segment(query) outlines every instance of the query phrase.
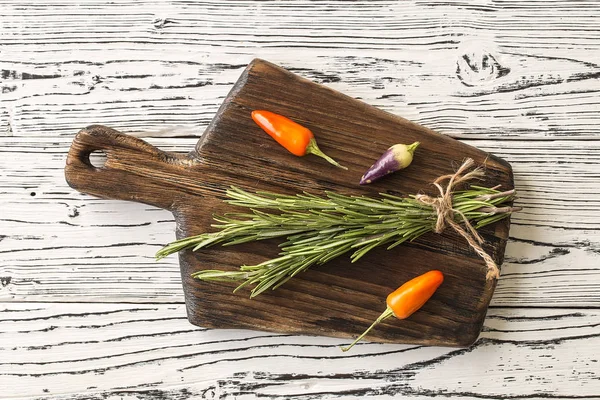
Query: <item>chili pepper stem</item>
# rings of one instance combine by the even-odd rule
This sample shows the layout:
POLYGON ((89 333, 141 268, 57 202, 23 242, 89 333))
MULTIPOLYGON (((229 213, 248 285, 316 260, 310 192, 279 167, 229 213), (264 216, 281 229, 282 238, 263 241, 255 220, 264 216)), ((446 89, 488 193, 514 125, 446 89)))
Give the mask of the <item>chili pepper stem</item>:
POLYGON ((388 307, 387 307, 385 311, 372 323, 370 327, 365 330, 357 339, 348 346, 347 347, 343 347, 340 349, 344 352, 345 352, 349 350, 357 343, 368 334, 369 331, 377 325, 388 318, 394 315, 392 309, 388 307))
POLYGON ((306 148, 306 154, 312 154, 323 158, 329 162, 330 163, 340 168, 347 170, 348 168, 341 165, 333 159, 332 158, 328 156, 320 150, 315 139, 311 138, 306 148))
POLYGON ((410 154, 414 154, 414 152, 416 149, 420 144, 421 143, 417 141, 417 142, 412 143, 411 145, 407 146, 407 150, 410 154))

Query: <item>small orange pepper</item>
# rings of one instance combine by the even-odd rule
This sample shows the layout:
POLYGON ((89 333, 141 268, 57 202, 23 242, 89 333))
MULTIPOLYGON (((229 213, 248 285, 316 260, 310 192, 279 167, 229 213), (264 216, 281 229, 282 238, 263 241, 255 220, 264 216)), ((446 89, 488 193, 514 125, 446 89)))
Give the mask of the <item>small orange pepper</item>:
POLYGON ((323 153, 319 148, 311 130, 293 121, 286 117, 269 111, 261 110, 256 110, 252 112, 252 118, 261 128, 281 145, 293 154, 297 156, 304 156, 308 154, 313 154, 323 158, 335 166, 345 169, 348 169, 342 166, 330 157, 323 153))
POLYGON ((393 292, 389 294, 386 300, 387 306, 386 310, 381 314, 369 328, 364 332, 350 345, 341 350, 348 351, 369 332, 372 328, 392 315, 399 319, 406 319, 425 304, 443 282, 444 278, 443 273, 437 270, 433 270, 416 277, 405 283, 393 292))

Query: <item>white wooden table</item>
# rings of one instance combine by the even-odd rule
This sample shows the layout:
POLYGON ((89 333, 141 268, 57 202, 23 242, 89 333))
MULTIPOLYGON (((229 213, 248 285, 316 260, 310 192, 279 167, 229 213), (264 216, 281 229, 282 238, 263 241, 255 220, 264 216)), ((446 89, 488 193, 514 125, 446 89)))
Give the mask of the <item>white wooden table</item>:
POLYGON ((600 2, 587 1, 298 1, 98 1, 48 0, 30 5, 18 0, 0 1, 0 399, 161 399, 338 398, 405 398, 458 397, 467 399, 544 398, 600 398, 600 2), (348 354, 340 352, 338 339, 198 328, 187 323, 176 256, 155 263, 153 252, 174 238, 174 221, 168 212, 137 204, 102 200, 77 193, 66 185, 62 173, 69 144, 79 128, 98 122, 140 137, 165 150, 187 152, 193 147, 247 62, 259 56, 342 92, 500 156, 512 164, 522 212, 514 217, 501 277, 479 341, 469 349, 374 344, 366 342, 348 354))

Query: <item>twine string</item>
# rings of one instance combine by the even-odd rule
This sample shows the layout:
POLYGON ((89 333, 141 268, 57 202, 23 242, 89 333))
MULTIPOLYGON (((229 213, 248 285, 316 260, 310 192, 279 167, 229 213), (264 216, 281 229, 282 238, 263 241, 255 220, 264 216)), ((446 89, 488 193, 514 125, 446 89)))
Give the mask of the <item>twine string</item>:
POLYGON ((433 184, 438 190, 440 195, 436 197, 423 194, 416 195, 416 199, 422 203, 433 207, 437 214, 437 219, 434 231, 441 234, 445 229, 448 226, 463 237, 474 251, 485 261, 487 268, 486 280, 499 279, 499 269, 497 265, 490 255, 483 250, 482 246, 484 240, 462 212, 453 208, 453 194, 455 187, 464 182, 474 179, 480 179, 484 177, 484 173, 481 168, 476 168, 466 173, 475 163, 473 159, 467 158, 464 162, 454 174, 444 175, 437 178, 433 184), (455 221, 457 216, 462 219, 463 225, 455 221), (441 183, 447 180, 449 180, 444 189, 441 183))

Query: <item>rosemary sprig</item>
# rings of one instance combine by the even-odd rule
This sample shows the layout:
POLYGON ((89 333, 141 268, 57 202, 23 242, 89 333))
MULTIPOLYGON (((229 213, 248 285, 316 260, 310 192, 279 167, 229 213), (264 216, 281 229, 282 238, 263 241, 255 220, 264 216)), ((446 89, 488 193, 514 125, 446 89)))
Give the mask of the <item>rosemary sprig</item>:
MULTIPOLYGON (((219 223, 211 225, 219 231, 185 238, 167 245, 155 255, 159 259, 186 248, 190 248, 194 251, 217 244, 231 245, 259 240, 283 237, 287 240, 281 244, 279 257, 254 265, 243 265, 236 271, 205 270, 192 274, 196 278, 207 281, 242 281, 235 291, 247 285, 255 285, 251 292, 251 298, 267 290, 277 288, 299 273, 315 265, 320 265, 350 251, 354 263, 375 247, 385 245, 390 249, 406 241, 411 241, 435 228, 437 214, 433 207, 415 199, 415 196, 403 197, 384 194, 378 199, 362 196, 350 196, 327 192, 325 198, 306 193, 293 196, 266 192, 251 193, 232 186, 227 192, 227 203, 250 209, 248 213, 235 213, 213 217, 219 223), (275 209, 276 213, 262 211, 275 209)), ((476 229, 505 218, 518 209, 510 206, 515 194, 514 190, 502 192, 494 188, 472 186, 467 190, 454 192, 452 199, 456 222, 463 222, 463 215, 476 229)))

